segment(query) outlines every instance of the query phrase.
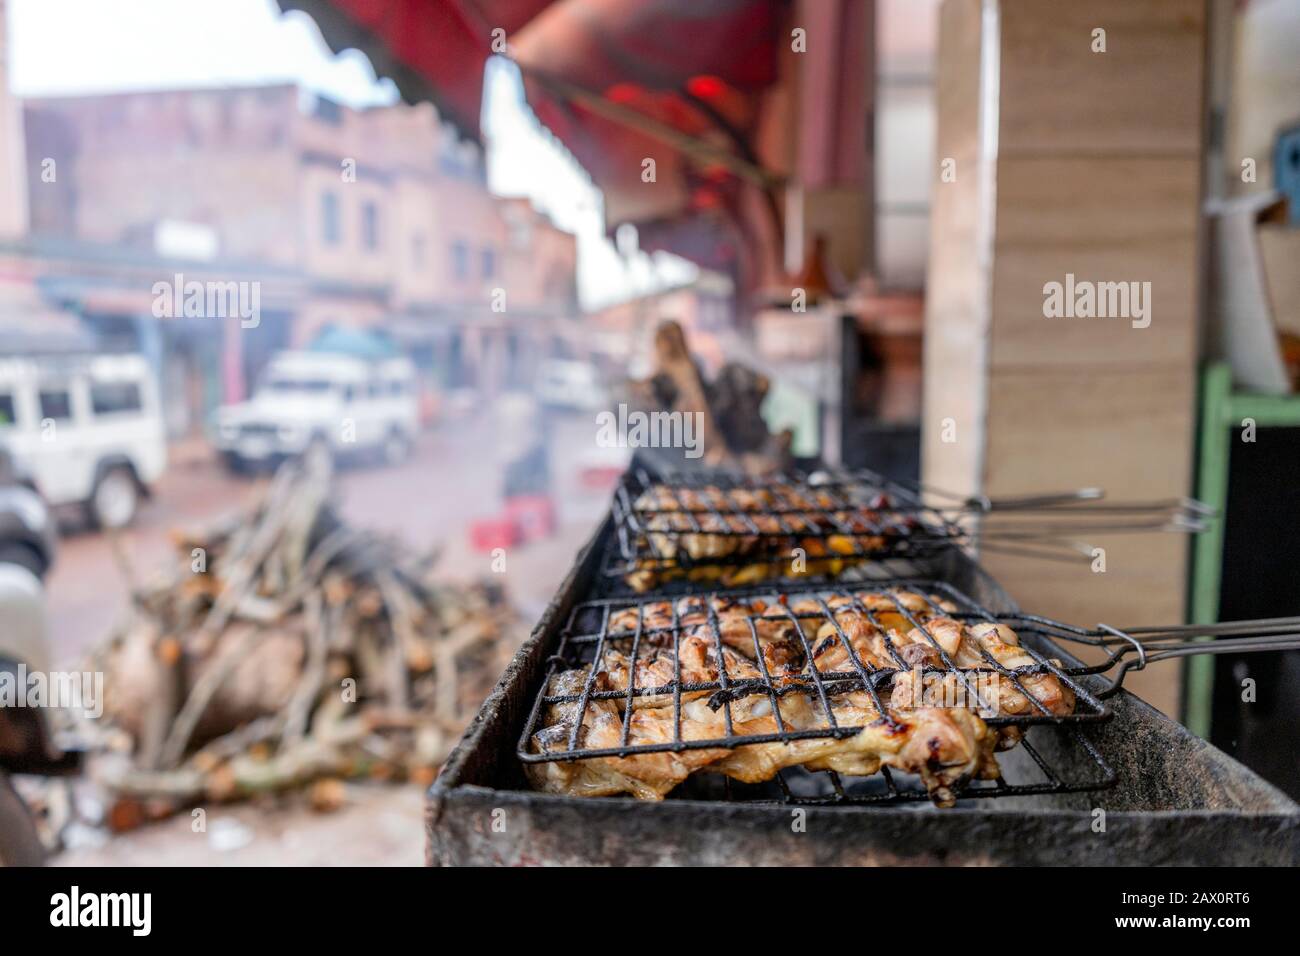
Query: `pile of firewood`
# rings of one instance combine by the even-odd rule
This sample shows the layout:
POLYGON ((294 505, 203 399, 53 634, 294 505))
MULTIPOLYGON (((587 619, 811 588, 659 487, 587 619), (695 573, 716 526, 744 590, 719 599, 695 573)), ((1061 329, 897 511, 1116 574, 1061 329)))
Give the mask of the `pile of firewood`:
POLYGON ((151 815, 203 800, 227 800, 314 784, 359 776, 429 782, 513 653, 520 636, 518 624, 497 586, 440 584, 431 574, 437 556, 411 557, 390 539, 342 524, 331 504, 331 480, 326 472, 288 464, 276 475, 252 513, 205 533, 176 535, 177 565, 153 584, 133 587, 132 610, 89 665, 105 674, 103 719, 92 722, 98 749, 119 755, 102 763, 99 776, 121 803, 145 805, 151 815))

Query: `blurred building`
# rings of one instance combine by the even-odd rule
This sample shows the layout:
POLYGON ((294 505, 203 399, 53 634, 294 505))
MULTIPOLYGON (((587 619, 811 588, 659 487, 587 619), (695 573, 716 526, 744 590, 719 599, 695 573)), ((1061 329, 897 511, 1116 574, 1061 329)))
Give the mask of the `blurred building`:
POLYGON ((244 88, 180 90, 29 100, 24 105, 30 248, 42 288, 51 300, 77 310, 110 347, 141 348, 157 360, 166 394, 177 398, 168 414, 173 435, 191 430, 217 401, 240 397, 275 350, 307 344, 325 327, 381 328, 415 357, 434 386, 496 389, 528 373, 521 356, 546 352, 577 316, 575 240, 523 201, 497 198, 487 191, 481 150, 443 124, 431 104, 354 110, 287 84, 244 88), (220 318, 155 316, 155 282, 174 282, 256 282, 262 311, 255 328, 220 318))

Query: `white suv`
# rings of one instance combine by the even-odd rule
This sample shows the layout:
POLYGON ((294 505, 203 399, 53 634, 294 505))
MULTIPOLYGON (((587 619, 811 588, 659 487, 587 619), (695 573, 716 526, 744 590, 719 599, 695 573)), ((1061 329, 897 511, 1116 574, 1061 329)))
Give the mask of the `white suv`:
POLYGON ((0 442, 8 448, 16 466, 50 505, 82 504, 100 527, 123 527, 135 517, 141 497, 166 468, 165 431, 152 372, 143 355, 127 354, 99 356, 55 355, 0 359, 0 442))
POLYGON ((234 471, 303 454, 320 454, 332 457, 355 453, 378 453, 386 463, 395 464, 406 458, 415 440, 419 419, 414 367, 405 357, 372 361, 328 352, 284 352, 273 358, 251 400, 218 408, 215 423, 215 445, 234 471))

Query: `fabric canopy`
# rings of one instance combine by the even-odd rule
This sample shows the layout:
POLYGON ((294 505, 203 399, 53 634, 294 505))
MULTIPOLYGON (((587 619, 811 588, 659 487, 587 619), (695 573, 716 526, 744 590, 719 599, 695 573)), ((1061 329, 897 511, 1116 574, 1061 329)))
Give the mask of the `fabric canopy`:
POLYGON ((675 251, 703 265, 732 272, 753 230, 741 224, 757 209, 778 233, 775 190, 782 178, 764 166, 755 143, 765 92, 780 80, 779 55, 789 4, 783 0, 475 0, 277 0, 284 9, 302 9, 314 17, 332 48, 358 47, 371 58, 378 73, 392 78, 406 100, 430 99, 464 135, 479 141, 484 62, 504 43, 523 73, 528 101, 541 122, 563 142, 604 193, 607 227, 629 222, 640 227, 642 248, 675 251))
POLYGON ((492 51, 493 29, 504 29, 507 37, 525 25, 553 0, 319 0, 276 0, 283 11, 302 10, 315 19, 326 41, 336 52, 353 47, 368 55, 378 75, 393 79, 404 99, 412 102, 431 99, 442 114, 468 138, 478 141, 484 63, 492 51))

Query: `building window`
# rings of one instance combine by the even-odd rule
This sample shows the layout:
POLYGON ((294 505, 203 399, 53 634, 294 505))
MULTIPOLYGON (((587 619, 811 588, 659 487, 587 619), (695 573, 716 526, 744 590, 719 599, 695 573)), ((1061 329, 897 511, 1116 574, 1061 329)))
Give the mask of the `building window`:
POLYGON ((363 205, 362 220, 363 245, 368 250, 376 250, 380 248, 379 235, 379 212, 375 203, 368 201, 363 205))
POLYGON ((91 386, 91 403, 94 414, 99 415, 126 413, 140 411, 142 407, 140 388, 137 383, 98 383, 91 386))
POLYGON ((316 118, 326 123, 337 126, 343 123, 343 113, 341 105, 335 101, 323 96, 317 96, 314 106, 313 113, 316 118))
POLYGON ((510 223, 510 245, 517 251, 527 251, 531 244, 531 225, 526 219, 519 217, 510 223))
POLYGON ((337 196, 331 192, 324 192, 321 198, 322 237, 325 243, 331 245, 337 245, 340 240, 339 204, 337 196))
POLYGON ((10 393, 0 393, 0 427, 12 426, 16 421, 14 396, 10 393))
POLYGON ((482 278, 486 279, 490 279, 494 277, 496 269, 495 252, 491 247, 484 247, 481 252, 481 268, 482 278))
POLYGON ((452 244, 451 249, 453 275, 458 280, 464 280, 469 278, 469 248, 464 242, 457 241, 452 244))
POLYGON ((51 390, 40 390, 39 395, 40 414, 42 420, 49 419, 60 421, 72 419, 70 393, 65 389, 53 389, 51 390))

